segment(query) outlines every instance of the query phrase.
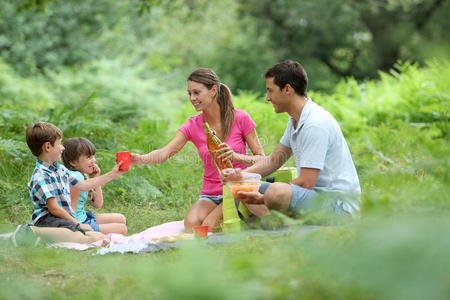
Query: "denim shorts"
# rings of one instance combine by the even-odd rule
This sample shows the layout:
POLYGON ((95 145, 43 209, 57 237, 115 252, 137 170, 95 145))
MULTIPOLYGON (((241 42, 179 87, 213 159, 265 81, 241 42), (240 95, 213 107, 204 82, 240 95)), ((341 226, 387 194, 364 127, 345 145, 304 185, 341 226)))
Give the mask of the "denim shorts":
MULTIPOLYGON (((291 201, 289 207, 289 212, 297 213, 301 210, 328 210, 340 215, 352 215, 359 210, 359 206, 350 201, 344 200, 343 194, 333 194, 323 193, 303 188, 297 185, 290 183, 292 191, 291 201)), ((263 181, 259 190, 263 195, 271 183, 263 181)))
POLYGON ((223 200, 223 196, 221 195, 214 196, 210 195, 200 195, 199 200, 204 200, 209 201, 217 205, 219 205, 221 204, 223 200))
POLYGON ((95 216, 91 211, 87 211, 86 214, 87 217, 83 223, 82 221, 82 224, 86 224, 90 225, 93 229, 94 231, 99 232, 99 226, 96 222, 96 220, 95 216))

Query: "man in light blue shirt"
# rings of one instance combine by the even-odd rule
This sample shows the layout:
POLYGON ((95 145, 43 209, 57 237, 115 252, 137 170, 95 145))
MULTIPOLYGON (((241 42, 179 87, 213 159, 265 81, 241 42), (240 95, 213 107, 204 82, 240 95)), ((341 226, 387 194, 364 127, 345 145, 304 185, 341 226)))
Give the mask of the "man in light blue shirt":
MULTIPOLYGON (((248 204, 260 204, 279 211, 296 213, 302 210, 317 209, 327 209, 340 215, 352 215, 359 210, 360 200, 360 188, 358 176, 348 147, 339 125, 330 113, 307 97, 307 74, 299 62, 285 61, 272 66, 265 74, 267 91, 267 100, 272 103, 276 113, 287 112, 290 116, 286 130, 280 142, 273 152, 263 160, 259 161, 244 171, 256 173, 266 176, 278 170, 293 154, 299 176, 288 183, 279 182, 262 184, 259 192, 238 192, 248 197, 242 201, 248 204)), ((227 170, 222 176, 223 181, 233 180, 234 175, 227 170)))

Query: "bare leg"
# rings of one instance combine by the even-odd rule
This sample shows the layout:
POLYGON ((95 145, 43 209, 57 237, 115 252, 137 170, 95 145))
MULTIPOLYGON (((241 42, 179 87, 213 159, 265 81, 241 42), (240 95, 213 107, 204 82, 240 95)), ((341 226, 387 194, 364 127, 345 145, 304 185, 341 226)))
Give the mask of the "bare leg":
POLYGON ((117 213, 101 213, 99 214, 95 214, 96 222, 97 224, 116 223, 126 224, 126 218, 123 214, 117 213))
POLYGON ((66 228, 47 227, 43 227, 31 226, 37 236, 39 236, 55 242, 64 242, 87 243, 91 243, 103 239, 104 235, 100 233, 91 231, 87 232, 85 236, 81 232, 77 231, 74 232, 66 228))
POLYGON ((205 226, 206 224, 208 227, 208 231, 213 232, 215 227, 220 225, 220 224, 223 219, 222 202, 221 204, 215 207, 206 217, 203 221, 201 225, 205 226))
POLYGON ((264 194, 264 202, 268 209, 272 209, 277 210, 284 213, 288 212, 291 200, 292 194, 292 188, 289 184, 280 182, 275 182, 270 185, 267 189, 264 194))
POLYGON ((127 234, 127 227, 125 224, 117 223, 109 223, 107 224, 99 224, 99 229, 101 233, 106 234, 115 233, 125 235, 127 234))
POLYGON ((219 206, 214 203, 206 200, 199 200, 192 205, 187 214, 184 220, 185 231, 188 232, 192 232, 192 227, 201 225, 207 216, 217 207, 219 206))
POLYGON ((103 214, 95 214, 96 222, 99 226, 100 231, 104 234, 115 233, 126 235, 127 233, 126 219, 124 215, 117 213, 107 213, 103 214))

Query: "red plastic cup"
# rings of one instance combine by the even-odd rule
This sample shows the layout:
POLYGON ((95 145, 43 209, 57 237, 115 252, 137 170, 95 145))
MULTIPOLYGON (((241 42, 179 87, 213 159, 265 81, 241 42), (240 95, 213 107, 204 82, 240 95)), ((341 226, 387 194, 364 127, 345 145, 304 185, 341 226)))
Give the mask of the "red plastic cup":
POLYGON ((207 237, 208 235, 208 226, 206 225, 204 226, 194 226, 193 229, 194 233, 196 237, 207 237))
POLYGON ((130 165, 131 159, 131 152, 117 152, 116 155, 116 163, 123 161, 122 165, 119 168, 119 170, 128 170, 130 165))

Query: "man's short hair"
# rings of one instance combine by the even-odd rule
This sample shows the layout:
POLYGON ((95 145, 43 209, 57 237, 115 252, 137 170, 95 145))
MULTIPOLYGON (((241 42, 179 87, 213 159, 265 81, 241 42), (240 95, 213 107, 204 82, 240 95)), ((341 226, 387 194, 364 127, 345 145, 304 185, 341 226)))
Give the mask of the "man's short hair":
POLYGON ((26 141, 29 148, 33 154, 37 157, 42 153, 42 145, 46 142, 50 142, 52 146, 58 138, 62 138, 63 134, 61 130, 56 126, 50 123, 44 122, 38 122, 31 125, 26 129, 26 141))
POLYGON ((286 84, 290 84, 298 95, 302 96, 307 97, 307 90, 308 80, 306 72, 300 63, 291 60, 287 60, 276 64, 269 68, 264 75, 265 79, 274 77, 274 83, 279 86, 280 90, 284 88, 286 84))

